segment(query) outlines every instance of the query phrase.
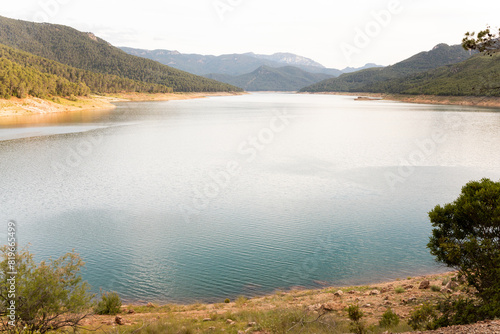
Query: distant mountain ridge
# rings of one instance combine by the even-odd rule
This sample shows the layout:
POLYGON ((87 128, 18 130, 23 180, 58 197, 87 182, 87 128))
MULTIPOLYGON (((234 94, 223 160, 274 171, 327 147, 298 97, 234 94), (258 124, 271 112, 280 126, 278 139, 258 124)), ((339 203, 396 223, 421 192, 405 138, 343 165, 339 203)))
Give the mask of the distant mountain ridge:
POLYGON ((263 65, 251 73, 244 74, 237 76, 233 76, 222 74, 210 74, 206 77, 240 87, 248 91, 296 91, 306 86, 330 77, 329 75, 320 73, 312 73, 305 71, 293 66, 287 66, 276 68, 263 65))
MULTIPOLYGON (((344 72, 337 69, 327 68, 315 61, 311 59, 290 53, 276 53, 272 55, 263 55, 250 52, 242 54, 228 54, 217 56, 212 55, 190 54, 184 54, 177 51, 163 50, 152 50, 138 49, 126 47, 119 47, 124 51, 132 55, 148 58, 159 62, 197 75, 220 74, 235 76, 251 73, 262 66, 274 67, 293 66, 305 71, 313 73, 321 73, 333 76, 341 75, 344 72)), ((367 64, 363 68, 375 66, 380 66, 373 64, 367 64)), ((358 69, 352 69, 353 71, 358 69)))
POLYGON ((246 53, 246 55, 252 56, 261 59, 269 60, 277 62, 283 64, 298 67, 302 66, 311 67, 317 67, 322 69, 326 68, 323 65, 311 59, 294 54, 290 53, 275 53, 271 55, 264 55, 252 53, 246 53))
POLYGON ((166 86, 178 92, 206 92, 229 91, 241 91, 239 88, 222 83, 166 66, 152 60, 131 56, 90 33, 84 33, 70 27, 46 23, 36 23, 11 19, 0 16, 0 43, 10 47, 22 50, 75 68, 93 72, 111 75, 147 83, 166 86))
POLYGON ((126 47, 119 47, 129 54, 146 58, 157 61, 163 64, 198 75, 206 75, 214 73, 235 76, 249 73, 262 66, 274 67, 293 66, 312 73, 322 73, 337 76, 343 73, 336 69, 330 69, 308 58, 289 53, 276 53, 272 55, 264 55, 256 54, 251 52, 242 54, 228 54, 217 56, 212 55, 190 54, 184 54, 177 51, 163 50, 152 50, 138 49, 126 47))
POLYGON ((461 45, 450 46, 446 44, 439 44, 429 51, 419 53, 407 59, 390 66, 377 68, 371 68, 359 71, 344 74, 336 78, 326 80, 304 88, 300 91, 307 92, 368 92, 372 91, 371 85, 388 80, 400 78, 409 75, 437 68, 443 66, 461 62, 471 57, 470 53, 463 49, 461 45))

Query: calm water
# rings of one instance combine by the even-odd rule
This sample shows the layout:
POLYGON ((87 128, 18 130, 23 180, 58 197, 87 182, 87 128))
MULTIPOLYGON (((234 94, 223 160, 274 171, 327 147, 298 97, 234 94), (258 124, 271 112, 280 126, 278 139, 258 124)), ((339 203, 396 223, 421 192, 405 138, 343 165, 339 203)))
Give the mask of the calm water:
POLYGON ((466 181, 487 177, 500 180, 500 110, 469 107, 418 105, 384 101, 354 101, 354 97, 281 94, 254 94, 243 96, 164 102, 122 103, 113 111, 65 114, 3 120, 4 125, 0 130, 0 217, 5 226, 0 235, 6 241, 6 223, 11 218, 18 222, 20 244, 29 244, 38 258, 57 257, 74 248, 87 261, 84 276, 97 292, 100 287, 119 292, 125 300, 140 302, 168 302, 219 301, 241 295, 257 295, 295 286, 314 287, 329 285, 360 284, 445 270, 434 263, 425 246, 431 229, 426 213, 436 205, 454 201, 466 181))

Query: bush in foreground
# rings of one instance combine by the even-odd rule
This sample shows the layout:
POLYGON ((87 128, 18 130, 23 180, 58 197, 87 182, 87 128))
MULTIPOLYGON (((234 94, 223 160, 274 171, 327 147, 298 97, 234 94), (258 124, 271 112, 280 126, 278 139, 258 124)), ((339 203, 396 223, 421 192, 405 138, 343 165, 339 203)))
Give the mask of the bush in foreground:
POLYGON ((84 264, 81 258, 74 252, 68 253, 55 260, 43 261, 37 264, 27 249, 16 252, 14 246, 8 247, 2 247, 0 256, 2 260, 0 264, 0 314, 2 318, 0 330, 12 333, 24 332, 29 333, 44 333, 66 327, 77 328, 82 320, 88 316, 87 312, 92 296, 88 294, 88 285, 82 279, 79 273, 84 264), (12 269, 10 265, 14 263, 17 273, 15 277, 15 294, 12 293, 11 285, 12 269), (13 303, 15 307, 15 319, 6 317, 10 314, 9 306, 13 303))
POLYGON ((483 179, 478 182, 474 181, 466 184, 462 189, 460 196, 453 202, 442 207, 438 205, 429 214, 430 220, 434 228, 428 246, 432 255, 436 256, 437 261, 457 270, 460 278, 465 278, 468 284, 476 291, 469 299, 447 300, 440 302, 437 308, 442 314, 438 321, 437 315, 433 326, 442 326, 466 324, 480 320, 489 319, 500 317, 500 182, 494 182, 488 179, 483 179))
POLYGON ((112 292, 104 293, 101 292, 101 300, 97 304, 94 309, 94 313, 100 315, 115 315, 120 313, 122 304, 121 300, 119 296, 116 292, 112 292))

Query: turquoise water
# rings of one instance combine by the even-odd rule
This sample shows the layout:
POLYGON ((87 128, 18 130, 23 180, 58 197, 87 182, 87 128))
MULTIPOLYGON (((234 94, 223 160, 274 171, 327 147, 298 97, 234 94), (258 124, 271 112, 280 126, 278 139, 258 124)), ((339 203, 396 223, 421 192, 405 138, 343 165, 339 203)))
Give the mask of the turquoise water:
MULTIPOLYGON (((446 270, 435 263, 425 247, 431 230, 426 213, 436 205, 453 201, 467 181, 487 177, 500 180, 500 109, 406 104, 387 101, 354 101, 354 97, 268 93, 184 101, 121 103, 112 111, 4 119, 0 131, 1 221, 17 220, 19 243, 28 245, 38 259, 57 257, 74 248, 86 261, 84 277, 97 293, 101 289, 118 292, 128 302, 218 302, 241 295, 252 296, 295 287, 320 287, 326 285, 361 284, 446 270)), ((1 240, 6 240, 6 227, 0 233, 1 240)))

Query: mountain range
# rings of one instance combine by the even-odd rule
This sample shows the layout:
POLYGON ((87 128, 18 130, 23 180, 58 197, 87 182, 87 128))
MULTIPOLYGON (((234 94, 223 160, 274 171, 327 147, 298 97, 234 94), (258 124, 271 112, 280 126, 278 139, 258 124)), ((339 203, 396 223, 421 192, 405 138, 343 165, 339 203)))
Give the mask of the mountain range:
POLYGON ((320 73, 337 76, 343 73, 339 70, 326 68, 322 65, 308 58, 289 53, 276 53, 272 55, 264 55, 256 54, 251 52, 242 54, 228 54, 217 56, 212 55, 190 54, 184 54, 177 51, 161 50, 150 50, 121 47, 121 49, 129 54, 154 60, 166 65, 198 75, 219 74, 234 76, 251 73, 262 66, 275 67, 293 66, 308 72, 315 73, 320 73))
POLYGON ((336 77, 342 74, 367 68, 380 67, 380 65, 368 64, 360 68, 348 68, 341 70, 326 67, 311 59, 291 53, 277 53, 269 55, 256 54, 252 52, 240 54, 227 54, 218 56, 195 54, 183 54, 177 51, 136 49, 122 46, 121 49, 131 55, 147 58, 178 69, 234 85, 252 91, 293 91, 328 78, 336 77))

